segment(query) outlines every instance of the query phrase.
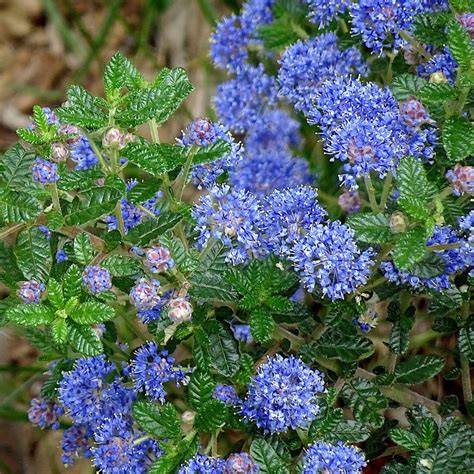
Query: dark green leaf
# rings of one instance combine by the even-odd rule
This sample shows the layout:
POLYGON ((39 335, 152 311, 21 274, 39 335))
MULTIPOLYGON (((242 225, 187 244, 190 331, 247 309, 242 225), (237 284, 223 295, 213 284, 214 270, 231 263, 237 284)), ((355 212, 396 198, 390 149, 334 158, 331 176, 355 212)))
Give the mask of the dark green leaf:
POLYGON ((208 402, 212 399, 215 386, 215 383, 211 377, 207 372, 196 370, 192 374, 188 388, 188 398, 190 403, 195 409, 199 410, 208 402))
POLYGON ((427 278, 425 279, 433 278, 440 275, 444 273, 445 269, 445 262, 443 258, 437 254, 433 252, 428 252, 425 256, 410 269, 410 273, 421 278, 427 278))
POLYGON ((442 135, 443 143, 448 158, 451 162, 455 162, 463 160, 469 156, 474 155, 474 127, 466 117, 450 117, 444 124, 442 135))
POLYGON ((426 235, 424 229, 414 228, 400 235, 399 240, 397 241, 393 251, 393 261, 397 267, 404 270, 412 268, 415 264, 421 260, 425 254, 426 246, 426 235))
POLYGON ((250 322, 251 333, 253 337, 257 342, 264 343, 270 341, 272 337, 275 324, 271 314, 266 309, 262 308, 258 308, 251 313, 249 322, 250 322))
POLYGON ((5 224, 9 224, 25 222, 36 218, 42 209, 41 203, 35 198, 29 194, 18 191, 11 191, 5 188, 0 190, 0 220, 5 224))
POLYGON ((433 377, 440 372, 444 365, 444 360, 442 357, 433 355, 417 355, 409 358, 408 360, 398 364, 395 373, 397 383, 408 384, 416 384, 421 383, 428 379, 433 377))
POLYGON ((6 312, 6 318, 11 321, 20 325, 34 327, 43 324, 48 324, 52 322, 55 317, 54 314, 50 308, 41 304, 27 304, 25 305, 20 305, 9 308, 6 312))
POLYGON ((135 244, 142 245, 148 244, 162 235, 167 231, 171 229, 181 220, 181 216, 178 214, 164 211, 155 219, 151 219, 144 222, 129 230, 129 231, 125 239, 135 244))
POLYGON ((155 178, 142 182, 138 183, 130 189, 127 193, 127 199, 130 203, 137 204, 141 204, 147 201, 155 196, 160 190, 162 184, 162 180, 155 178))
POLYGON ((18 266, 27 280, 34 279, 42 282, 46 281, 51 268, 52 262, 50 243, 47 239, 42 231, 36 228, 25 229, 18 234, 16 243, 15 254, 18 266))
POLYGON ((84 232, 76 236, 74 240, 74 257, 79 263, 84 265, 88 265, 94 257, 95 253, 94 249, 91 242, 89 235, 84 232))
POLYGON ((133 258, 127 256, 121 255, 112 255, 104 260, 101 264, 102 267, 108 269, 110 273, 114 276, 130 276, 135 275, 140 272, 140 266, 137 260, 133 258))
POLYGON ((193 156, 193 164, 197 165, 202 164, 210 163, 214 161, 222 158, 232 152, 232 148, 230 143, 222 139, 218 139, 213 143, 208 146, 204 147, 200 147, 197 151, 193 156))
POLYGON ((95 356, 103 353, 103 348, 102 343, 97 333, 96 333, 92 327, 76 324, 72 322, 70 324, 69 340, 72 347, 78 352, 86 356, 95 356))
POLYGON ((123 87, 127 87, 130 89, 136 89, 141 87, 146 83, 142 75, 128 59, 119 52, 116 52, 111 58, 104 70, 104 89, 107 97, 112 98, 117 95, 123 87))
POLYGON ((259 472, 263 474, 289 474, 290 472, 285 462, 278 454, 271 444, 262 438, 257 438, 252 443, 250 449, 250 455, 254 461, 258 464, 260 468, 259 472))
POLYGON ((95 301, 88 301, 75 307, 70 316, 76 323, 81 324, 88 324, 86 325, 101 323, 113 319, 115 315, 114 309, 108 305, 95 301))
POLYGON ((81 199, 79 203, 74 206, 66 217, 66 222, 70 225, 84 224, 97 219, 106 214, 112 213, 117 202, 121 197, 121 192, 116 188, 108 186, 103 186, 89 189, 81 195, 81 199))
POLYGON ((48 282, 47 289, 47 295, 48 301, 52 304, 55 309, 62 309, 65 303, 64 298, 63 291, 61 286, 54 278, 50 278, 48 282))
POLYGON ((413 96, 417 96, 419 91, 427 84, 426 80, 415 75, 407 73, 395 77, 390 86, 393 94, 397 100, 405 100, 413 96))
POLYGON ((184 164, 186 157, 186 148, 178 145, 162 144, 136 143, 130 143, 121 151, 121 155, 129 161, 137 166, 141 169, 155 176, 159 176, 175 169, 184 164))
POLYGON ((331 433, 333 441, 340 440, 347 443, 359 443, 365 441, 369 438, 370 434, 369 430, 364 424, 357 421, 351 420, 343 420, 338 423, 332 428, 331 433))
POLYGON ((63 283, 63 288, 65 299, 68 300, 73 297, 79 297, 81 293, 82 285, 82 275, 80 270, 77 266, 73 264, 67 270, 64 276, 63 283))
POLYGON ((216 324, 211 327, 209 324, 205 329, 209 338, 210 345, 209 348, 211 366, 217 370, 222 376, 231 377, 236 373, 240 366, 239 359, 239 353, 237 344, 230 331, 220 324, 216 324))
POLYGON ((373 345, 369 339, 358 335, 351 335, 345 334, 338 328, 329 328, 315 344, 314 350, 321 356, 329 358, 334 358, 349 362, 356 360, 360 360, 368 357, 373 353, 374 349, 373 345))
POLYGON ((474 362, 474 317, 471 316, 465 323, 465 324, 461 329, 459 335, 459 346, 460 352, 472 362, 474 362))
POLYGON ((226 419, 228 416, 228 411, 224 404, 216 399, 211 399, 201 407, 196 417, 195 424, 197 430, 211 433, 222 427, 225 423, 226 419))
POLYGON ((291 22, 285 17, 267 25, 263 25, 258 28, 258 34, 264 44, 265 48, 272 49, 282 48, 293 43, 299 39, 293 28, 291 26, 291 22))
POLYGON ((391 351, 396 354, 402 354, 406 352, 408 348, 409 340, 409 334, 413 325, 414 319, 408 316, 404 315, 394 321, 389 341, 389 346, 391 351))
POLYGON ((379 213, 380 214, 366 213, 354 214, 350 216, 347 221, 348 225, 355 231, 356 237, 359 241, 370 243, 385 243, 391 240, 393 236, 390 230, 389 223, 389 216, 379 213))
POLYGON ((454 20, 451 23, 448 28, 448 33, 447 37, 449 50, 459 65, 467 69, 471 68, 474 61, 474 50, 469 33, 459 22, 454 20))
POLYGON ((448 84, 429 83, 422 88, 419 95, 421 99, 424 103, 428 105, 433 104, 440 102, 451 101, 456 99, 458 95, 457 90, 452 86, 448 84))
POLYGON ((158 405, 149 401, 139 401, 134 403, 133 408, 133 415, 141 429, 157 438, 164 438, 179 439, 181 436, 181 431, 180 422, 177 411, 173 405, 169 403, 162 405, 158 405))
POLYGON ((99 168, 95 167, 87 170, 74 171, 70 171, 62 174, 60 179, 57 184, 58 188, 62 190, 69 191, 76 191, 80 190, 83 191, 96 186, 97 179, 103 178, 103 174, 99 168))
POLYGON ((423 449, 423 448, 419 439, 414 433, 407 429, 395 428, 390 431, 390 437, 394 442, 410 451, 419 451, 423 449))
POLYGON ((30 151, 25 150, 21 144, 15 144, 6 151, 2 158, 3 169, 1 175, 1 179, 5 181, 5 187, 21 191, 30 185, 32 180, 32 173, 31 168, 35 160, 35 155, 30 151))

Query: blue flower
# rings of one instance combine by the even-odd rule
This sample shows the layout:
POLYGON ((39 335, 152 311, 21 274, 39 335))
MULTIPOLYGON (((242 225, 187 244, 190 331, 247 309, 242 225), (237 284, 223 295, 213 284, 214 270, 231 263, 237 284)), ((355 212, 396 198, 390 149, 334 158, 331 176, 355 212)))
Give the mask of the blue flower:
POLYGON ((354 213, 360 210, 361 206, 360 194, 356 191, 345 190, 338 198, 338 204, 345 213, 350 214, 354 213))
POLYGON ((62 249, 60 250, 58 250, 56 254, 56 261, 59 263, 63 262, 68 260, 68 256, 64 250, 62 249))
POLYGON ((261 245, 257 225, 260 220, 261 206, 258 200, 251 194, 242 190, 234 191, 228 186, 214 186, 210 191, 209 195, 202 196, 198 204, 193 207, 192 214, 197 223, 195 230, 199 233, 196 244, 199 249, 205 248, 211 239, 222 242, 229 250, 226 257, 226 261, 234 265, 248 261, 251 256, 261 254, 261 245))
POLYGON ((58 173, 58 169, 57 164, 43 159, 39 157, 37 157, 34 164, 32 166, 32 172, 33 180, 39 183, 44 184, 52 184, 57 182, 60 178, 58 173))
POLYGON ((225 127, 237 133, 242 133, 258 125, 259 118, 266 108, 275 105, 277 98, 277 85, 275 79, 265 73, 262 65, 257 66, 246 66, 239 71, 236 77, 218 85, 216 95, 214 98, 214 104, 219 119, 225 127))
POLYGON ((318 442, 310 446, 306 451, 303 460, 303 467, 302 474, 312 474, 320 472, 352 474, 361 474, 363 467, 367 465, 363 452, 357 448, 338 441, 336 444, 332 444, 324 442, 318 442))
POLYGON ((218 160, 201 165, 194 166, 192 170, 193 181, 197 185, 199 189, 211 187, 220 175, 233 170, 238 162, 242 159, 242 147, 240 143, 236 142, 228 130, 220 124, 214 123, 208 119, 196 119, 188 125, 178 142, 184 146, 195 145, 206 147, 214 143, 219 139, 223 140, 231 145, 231 152, 218 160))
POLYGON ((254 421, 258 427, 263 428, 265 432, 270 432, 274 433, 285 432, 289 429, 305 428, 314 420, 319 411, 316 395, 324 391, 324 381, 323 376, 319 371, 311 369, 299 359, 292 356, 285 358, 277 354, 259 367, 258 371, 249 384, 247 396, 243 404, 242 413, 248 421, 254 421))
POLYGON ((224 470, 224 474, 255 474, 260 471, 260 467, 256 464, 253 461, 247 453, 242 452, 240 453, 233 453, 227 458, 224 470))
POLYGON ((279 62, 280 66, 278 77, 280 88, 279 94, 289 99, 294 105, 296 109, 306 114, 311 111, 318 87, 327 79, 339 76, 356 75, 367 75, 368 69, 358 48, 352 47, 345 50, 340 50, 337 45, 335 33, 326 33, 305 41, 300 40, 288 47, 279 62))
POLYGON ((64 430, 62 435, 61 446, 63 453, 61 459, 65 466, 69 466, 73 464, 76 459, 82 456, 89 459, 92 455, 90 443, 93 435, 92 431, 88 425, 75 424, 64 430))
POLYGON ((50 240, 52 235, 50 230, 48 227, 42 225, 37 227, 37 229, 41 231, 47 240, 50 240))
POLYGON ((450 276, 451 276, 467 267, 472 266, 474 257, 474 250, 468 245, 462 245, 466 242, 457 236, 456 232, 450 226, 436 227, 432 236, 427 241, 427 246, 450 244, 458 244, 459 248, 440 250, 433 251, 435 254, 442 258, 445 267, 439 275, 429 278, 425 278, 414 275, 406 270, 400 270, 391 262, 382 262, 380 267, 383 272, 386 279, 399 285, 406 284, 414 288, 421 288, 425 287, 430 288, 436 291, 441 291, 451 287, 450 276))
POLYGON ((359 327, 359 328, 363 333, 367 333, 378 325, 378 313, 371 308, 367 308, 363 313, 353 319, 353 324, 359 327))
POLYGON ((266 198, 263 203, 265 211, 260 227, 266 247, 268 251, 283 258, 287 258, 295 242, 308 232, 312 225, 321 222, 326 215, 326 211, 320 207, 317 201, 317 190, 306 185, 295 188, 287 188, 283 190, 275 190, 266 198))
POLYGON ((114 413, 119 412, 123 414, 129 413, 135 397, 134 392, 130 389, 125 387, 114 374, 116 369, 114 364, 106 360, 104 355, 94 357, 78 359, 71 371, 64 372, 63 377, 59 384, 59 398, 65 408, 67 413, 75 423, 86 424, 94 428, 101 424, 105 418, 112 417, 114 413))
POLYGON ((212 458, 206 455, 198 453, 194 457, 190 459, 183 465, 179 468, 178 474, 224 474, 225 461, 221 459, 216 458, 212 458))
POLYGON ((154 460, 161 455, 161 451, 156 440, 150 439, 140 440, 143 434, 133 429, 130 420, 123 418, 119 414, 105 420, 104 422, 94 434, 94 439, 97 445, 92 448, 94 466, 98 468, 101 472, 115 474, 145 474, 154 460))
POLYGON ((98 164, 98 159, 93 150, 89 141, 86 136, 81 136, 78 140, 71 144, 71 150, 70 155, 72 160, 76 163, 75 170, 84 170, 92 168, 98 164))
POLYGON ((46 400, 42 398, 32 398, 30 406, 28 410, 28 418, 31 423, 43 429, 51 427, 54 429, 59 429, 59 417, 64 414, 64 409, 52 400, 46 400))
POLYGON ((295 242, 292 253, 289 259, 293 264, 304 286, 310 291, 319 290, 322 294, 332 300, 344 298, 345 294, 352 293, 358 287, 366 283, 370 275, 374 262, 372 258, 376 253, 370 248, 362 252, 357 246, 354 237, 354 232, 347 226, 337 221, 326 224, 316 224, 303 236, 295 242))
POLYGON ((135 389, 139 392, 144 392, 146 396, 154 400, 164 402, 166 395, 163 384, 167 382, 174 381, 178 384, 187 382, 185 373, 180 366, 174 366, 174 358, 168 354, 166 350, 159 351, 158 347, 154 342, 149 342, 138 349, 132 363, 130 372, 134 383, 135 389))
POLYGON ((241 69, 247 61, 248 55, 248 49, 251 31, 243 26, 241 17, 234 15, 223 19, 218 23, 215 31, 211 37, 210 56, 215 66, 221 69, 226 69, 233 72, 241 69))
POLYGON ((157 280, 152 280, 150 281, 144 278, 140 278, 130 290, 130 301, 138 310, 149 310, 160 304, 160 282, 157 280))
POLYGON ((40 303, 42 293, 45 289, 44 284, 35 280, 31 280, 27 281, 19 282, 19 287, 17 291, 17 295, 22 302, 26 304, 36 304, 40 303))
POLYGON ((244 342, 242 343, 248 344, 252 343, 253 339, 252 335, 251 334, 250 327, 249 325, 241 324, 235 324, 231 326, 231 328, 235 338, 239 341, 244 342))
POLYGON ((112 288, 112 279, 110 274, 108 270, 99 266, 94 265, 90 265, 85 267, 82 275, 83 284, 88 287, 89 291, 93 294, 101 292, 106 291, 112 288))
POLYGON ((242 7, 242 23, 254 31, 260 26, 272 23, 274 18, 273 11, 273 7, 277 0, 247 0, 242 7))
POLYGON ((311 22, 317 24, 320 28, 327 26, 333 19, 338 19, 347 12, 352 0, 305 0, 309 7, 309 12, 308 17, 311 22))
POLYGON ((215 398, 223 403, 228 406, 235 406, 240 404, 241 402, 236 392, 235 388, 231 385, 218 384, 215 388, 213 394, 215 398))
POLYGON ((288 151, 292 148, 300 149, 302 142, 302 138, 299 130, 300 126, 299 122, 292 117, 288 112, 280 109, 271 109, 263 112, 259 118, 258 125, 250 129, 246 135, 244 145, 244 150, 248 150, 253 154, 284 151, 288 151))
POLYGON ((458 64, 455 60, 447 47, 446 47, 442 53, 437 53, 428 61, 416 67, 416 71, 419 76, 429 78, 433 74, 439 73, 443 74, 449 84, 454 84, 456 79, 458 64))

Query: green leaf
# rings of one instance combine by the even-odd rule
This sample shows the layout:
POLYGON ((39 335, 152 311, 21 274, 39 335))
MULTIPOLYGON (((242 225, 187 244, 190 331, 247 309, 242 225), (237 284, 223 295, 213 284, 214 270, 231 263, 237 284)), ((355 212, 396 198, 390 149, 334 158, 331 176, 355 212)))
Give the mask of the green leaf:
POLYGON ((419 95, 424 104, 430 105, 442 102, 455 100, 457 98, 458 94, 457 90, 452 86, 448 84, 429 83, 422 88, 419 95))
POLYGON ((46 213, 46 222, 47 226, 50 230, 55 231, 59 230, 64 224, 64 220, 63 216, 59 212, 53 211, 46 213))
POLYGON ((32 173, 31 168, 35 160, 35 155, 30 151, 25 150, 22 145, 17 143, 8 149, 5 153, 2 158, 3 169, 1 175, 1 180, 5 182, 5 187, 21 191, 25 189, 25 187, 31 186, 32 178, 32 173))
POLYGON ((156 239, 167 231, 176 226, 182 219, 179 214, 170 212, 163 211, 156 219, 151 219, 144 222, 129 230, 125 240, 140 245, 145 245, 156 239))
POLYGON ((213 143, 208 146, 203 147, 199 147, 197 151, 193 156, 193 164, 197 165, 200 164, 207 164, 222 158, 227 155, 231 153, 232 147, 230 143, 222 139, 218 139, 213 143))
POLYGON ((400 235, 399 240, 397 241, 393 250, 393 261, 398 268, 406 270, 411 268, 425 256, 426 244, 426 235, 424 229, 414 228, 400 235))
POLYGON ((9 308, 6 312, 6 318, 10 321, 25 326, 34 327, 43 324, 49 324, 54 320, 55 316, 50 308, 41 304, 28 304, 24 305, 20 305, 9 308))
POLYGON ((171 171, 182 165, 186 160, 186 148, 178 145, 162 144, 136 143, 130 143, 121 151, 121 155, 129 161, 137 166, 141 169, 155 176, 159 176, 171 171))
POLYGON ((75 125, 90 130, 95 130, 107 126, 108 122, 108 111, 105 110, 107 105, 104 100, 93 96, 85 89, 81 86, 77 85, 71 85, 67 91, 67 105, 58 108, 54 111, 61 122, 75 125))
POLYGON ((285 17, 267 25, 258 26, 258 35, 263 42, 265 48, 272 49, 278 49, 289 45, 295 42, 299 39, 298 36, 293 29, 290 21, 285 17))
POLYGON ((158 438, 165 438, 178 439, 182 437, 180 422, 177 411, 173 405, 169 403, 162 405, 158 405, 149 401, 138 401, 133 404, 133 416, 142 430, 158 438))
POLYGON ((472 315, 465 323, 465 325, 461 329, 459 333, 459 348, 461 353, 469 359, 469 361, 474 362, 474 318, 472 315))
POLYGON ((374 351, 374 347, 370 340, 359 335, 350 335, 343 332, 338 328, 329 328, 314 345, 314 350, 321 356, 329 358, 335 358, 344 361, 351 362, 349 361, 360 360, 369 357, 374 351))
POLYGON ((188 399, 193 408, 197 410, 201 409, 204 405, 212 399, 214 389, 216 384, 208 373, 200 370, 195 370, 192 375, 188 387, 188 399))
POLYGON ((237 293, 231 285, 224 279, 224 272, 229 268, 225 261, 227 250, 221 243, 214 243, 212 247, 193 274, 191 278, 191 287, 189 293, 195 298, 207 301, 235 302, 239 299, 237 293))
POLYGON ((272 445, 262 438, 257 438, 252 443, 250 449, 250 455, 254 461, 258 464, 260 468, 259 472, 263 474, 289 474, 290 472, 284 460, 279 456, 277 452, 272 446, 272 445))
POLYGON ((449 49, 453 56, 460 66, 467 69, 472 68, 474 60, 474 50, 469 33, 459 22, 454 20, 451 23, 448 28, 447 40, 449 49))
POLYGON ((406 361, 399 363, 395 371, 396 381, 403 384, 416 384, 421 383, 433 377, 440 372, 444 365, 444 360, 442 357, 433 355, 416 355, 411 357, 406 361))
POLYGON ((48 119, 45 113, 41 107, 37 105, 33 105, 33 119, 36 127, 41 134, 45 134, 49 132, 50 127, 48 123, 48 119))
POLYGON ((88 301, 75 307, 70 316, 76 323, 81 324, 88 324, 86 325, 101 323, 113 319, 115 315, 114 309, 110 306, 96 301, 88 301))
POLYGON ((63 344, 66 340, 68 335, 69 329, 68 324, 66 319, 59 317, 52 322, 51 329, 52 335, 55 342, 59 344, 63 344))
POLYGON ((452 162, 460 161, 474 154, 474 127, 466 117, 451 117, 445 121, 442 134, 443 143, 448 159, 452 162))
POLYGON ((402 354, 406 352, 408 348, 409 342, 409 334, 412 328, 414 321, 410 316, 403 315, 393 323, 392 330, 390 334, 389 345, 391 351, 396 354, 402 354))
POLYGON ((272 315, 264 308, 258 308, 251 313, 249 322, 250 322, 251 333, 253 337, 256 341, 261 343, 265 343, 271 340, 273 332, 275 325, 272 315))
POLYGON ((385 243, 390 241, 393 237, 389 226, 389 216, 379 213, 380 214, 366 213, 350 215, 346 223, 355 231, 356 237, 359 241, 370 243, 385 243))
POLYGON ((73 225, 84 224, 99 218, 104 215, 113 212, 114 209, 117 202, 122 196, 120 191, 114 187, 106 186, 89 188, 86 192, 82 193, 80 202, 73 206, 66 218, 66 224, 73 225))
POLYGON ((34 279, 42 282, 46 281, 51 268, 52 262, 50 243, 45 236, 36 226, 35 228, 25 229, 21 231, 18 235, 16 243, 15 254, 18 266, 27 280, 34 279))
POLYGON ((42 209, 41 203, 34 197, 26 193, 18 191, 11 191, 5 188, 0 190, 0 220, 5 224, 9 224, 25 222, 36 218, 42 209))
POLYGON ((367 440, 370 436, 370 430, 362 423, 357 421, 351 420, 342 420, 332 428, 331 432, 331 436, 334 441, 340 440, 347 443, 359 443, 367 440))
POLYGON ((236 373, 240 366, 238 346, 230 331, 228 330, 221 324, 216 321, 211 321, 211 323, 218 323, 216 324, 207 324, 205 327, 210 343, 209 348, 211 366, 217 370, 222 376, 231 377, 236 373))
POLYGON ((212 399, 205 403, 200 409, 195 420, 195 425, 197 430, 211 433, 224 426, 225 422, 228 417, 228 411, 224 404, 218 400, 212 399))
POLYGON ((82 285, 82 275, 80 270, 77 266, 73 264, 67 270, 64 276, 63 281, 63 286, 64 296, 66 300, 74 297, 78 297, 81 295, 82 285))
POLYGON ((409 430, 400 428, 396 428, 391 430, 390 431, 390 437, 394 442, 410 451, 414 451, 416 452, 422 450, 423 448, 419 439, 418 436, 409 430))
POLYGON ((61 179, 58 181, 57 185, 59 189, 67 191, 83 191, 95 186, 97 180, 104 177, 102 172, 99 168, 95 167, 87 170, 71 171, 66 172, 61 175, 61 179))
POLYGON ((247 385, 252 377, 255 373, 255 369, 254 362, 252 358, 248 353, 243 353, 240 359, 240 367, 233 379, 238 383, 242 385, 247 385))
POLYGON ((128 59, 119 52, 116 52, 111 58, 104 71, 104 90, 107 98, 111 99, 118 95, 121 89, 126 86, 130 89, 137 89, 144 86, 145 82, 144 78, 142 75, 128 59))
POLYGON ((179 108, 181 104, 192 91, 193 87, 188 78, 186 71, 182 68, 177 68, 171 69, 165 68, 160 71, 153 84, 156 88, 163 90, 166 97, 166 104, 155 111, 155 117, 158 124, 159 125, 167 121, 172 114, 179 108))
POLYGON ((162 185, 162 180, 160 179, 154 178, 149 180, 138 183, 130 189, 127 193, 127 201, 133 204, 140 204, 145 202, 152 198, 159 192, 162 185))
POLYGON ((102 267, 107 269, 114 276, 130 276, 135 275, 140 272, 140 266, 137 260, 133 258, 127 256, 121 255, 112 255, 104 260, 101 264, 102 267))
POLYGON ((88 265, 95 256, 95 252, 88 234, 84 232, 76 236, 74 240, 74 257, 79 263, 84 265, 88 265))
POLYGON ((400 195, 397 201, 400 208, 413 218, 423 220, 427 219, 431 214, 427 206, 430 198, 431 188, 425 173, 423 166, 419 161, 412 157, 406 157, 401 160, 397 170, 397 182, 400 195))
POLYGON ((40 134, 32 130, 25 127, 26 128, 17 128, 16 132, 20 139, 21 139, 33 145, 44 145, 48 140, 40 134))
POLYGON ((52 305, 56 309, 62 309, 65 302, 63 292, 61 285, 54 279, 50 278, 48 282, 47 289, 47 296, 48 300, 52 305))
POLYGON ((415 75, 407 73, 395 77, 392 82, 390 87, 394 96, 398 100, 405 100, 411 98, 409 97, 417 96, 419 91, 427 84, 426 80, 415 75))
POLYGON ((93 328, 86 326, 70 322, 69 340, 72 347, 78 352, 86 356, 95 356, 103 353, 103 348, 101 340, 93 328))
POLYGON ((425 279, 433 278, 440 275, 444 273, 445 269, 445 262, 443 258, 439 255, 433 252, 428 252, 422 259, 411 267, 410 273, 421 278, 427 278, 425 279))

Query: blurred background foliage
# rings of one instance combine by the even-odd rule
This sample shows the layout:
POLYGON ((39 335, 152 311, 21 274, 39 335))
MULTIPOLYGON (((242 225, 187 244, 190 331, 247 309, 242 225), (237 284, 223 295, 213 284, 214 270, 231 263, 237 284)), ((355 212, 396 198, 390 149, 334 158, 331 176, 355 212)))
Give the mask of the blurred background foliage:
MULTIPOLYGON (((0 153, 17 140, 15 129, 28 124, 33 104, 55 107, 64 100, 66 87, 72 83, 79 83, 97 95, 101 95, 103 66, 116 50, 126 54, 146 76, 150 77, 161 67, 185 66, 195 89, 185 104, 160 132, 165 141, 173 141, 192 116, 213 116, 210 106, 210 99, 221 74, 212 69, 208 56, 209 36, 216 21, 222 16, 238 10, 241 2, 236 0, 0 0, 0 153)), ((38 392, 43 369, 35 367, 36 351, 14 332, 1 329, 0 334, 0 473, 26 474, 87 473, 91 469, 88 462, 79 463, 67 471, 60 463, 59 433, 41 431, 28 424, 26 412, 31 398, 38 392)))

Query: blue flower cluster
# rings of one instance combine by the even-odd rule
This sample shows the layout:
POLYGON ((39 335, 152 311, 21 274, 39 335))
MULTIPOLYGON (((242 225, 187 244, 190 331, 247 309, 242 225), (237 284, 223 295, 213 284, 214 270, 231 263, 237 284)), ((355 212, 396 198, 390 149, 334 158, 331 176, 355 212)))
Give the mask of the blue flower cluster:
POLYGON ((59 429, 59 417, 64 414, 64 409, 53 401, 51 400, 46 400, 42 398, 32 398, 30 406, 28 410, 28 418, 30 423, 43 429, 51 427, 53 429, 59 429))
POLYGON ((215 388, 213 394, 215 398, 223 403, 228 406, 235 406, 240 404, 240 400, 236 392, 235 388, 231 385, 218 384, 215 388))
MULTIPOLYGON (((160 209, 158 206, 158 201, 163 195, 161 191, 157 190, 156 194, 148 200, 138 205, 133 204, 124 198, 121 201, 121 211, 124 224, 125 233, 151 217, 160 214, 160 209)), ((110 231, 118 228, 117 223, 117 219, 115 215, 109 215, 104 219, 110 231)), ((129 191, 135 187, 138 183, 136 180, 130 180, 126 185, 126 190, 129 191)))
POLYGON ((130 301, 138 310, 149 310, 159 305, 161 301, 160 292, 160 282, 157 280, 152 280, 150 281, 144 278, 140 278, 130 291, 130 301))
POLYGON ((192 177, 198 189, 211 187, 215 183, 217 178, 225 172, 229 172, 235 169, 235 167, 242 158, 242 147, 240 143, 236 142, 228 130, 220 124, 214 123, 208 119, 196 119, 188 125, 178 142, 184 146, 195 145, 206 147, 214 143, 219 139, 223 140, 231 144, 231 152, 227 155, 217 160, 207 164, 193 166, 192 177))
POLYGON ((294 243, 292 254, 289 258, 292 262, 304 285, 309 291, 313 291, 317 288, 322 294, 332 300, 343 298, 345 294, 355 291, 357 287, 366 283, 370 275, 371 269, 374 264, 373 258, 376 254, 371 248, 361 251, 356 244, 353 231, 347 226, 336 220, 327 224, 316 224, 301 238, 294 243))
POLYGON ((40 303, 42 293, 45 289, 44 284, 35 280, 31 280, 27 281, 19 282, 19 287, 17 291, 17 295, 22 302, 26 304, 36 304, 40 303))
POLYGON ((332 473, 357 474, 361 474, 363 467, 367 465, 365 458, 364 453, 355 447, 343 443, 339 441, 335 444, 323 442, 318 442, 310 446, 306 451, 303 460, 303 467, 302 474, 312 474, 322 472, 332 473))
POLYGON ((242 190, 232 190, 228 185, 211 187, 208 195, 202 196, 199 203, 193 208, 192 215, 197 223, 196 230, 199 234, 197 241, 197 246, 200 250, 206 247, 211 239, 221 242, 230 248, 226 260, 233 264, 247 262, 252 255, 258 255, 262 244, 258 235, 258 224, 261 211, 261 204, 252 194, 242 190))
POLYGON ((438 52, 429 60, 419 65, 416 69, 419 76, 429 78, 433 75, 439 81, 446 81, 451 84, 454 84, 456 77, 458 65, 447 47, 443 52, 438 52))
POLYGON ((130 374, 137 392, 144 392, 146 396, 153 400, 164 402, 166 395, 163 384, 167 382, 173 381, 179 385, 180 383, 187 384, 186 372, 178 366, 174 366, 174 358, 168 354, 166 350, 160 350, 155 343, 151 342, 140 347, 137 351, 133 362, 131 366, 130 374))
POLYGON ((106 269, 96 265, 90 265, 85 267, 82 275, 83 283, 89 290, 93 294, 101 292, 106 291, 112 288, 112 279, 109 271, 106 269))
POLYGON ((60 178, 58 172, 58 168, 56 163, 37 157, 32 167, 32 175, 34 181, 43 184, 53 184, 57 182, 60 178))
POLYGON ((444 268, 439 275, 429 278, 425 278, 411 274, 409 271, 399 269, 391 262, 382 262, 380 267, 383 272, 386 279, 397 284, 407 284, 414 288, 430 288, 436 291, 441 291, 451 287, 450 275, 473 265, 474 261, 474 249, 468 245, 464 245, 464 240, 459 237, 451 227, 446 226, 444 227, 436 227, 433 234, 427 241, 427 246, 445 245, 449 245, 453 244, 455 248, 451 248, 442 250, 434 250, 434 253, 440 257, 444 263, 444 268))
POLYGON ((456 196, 459 196, 464 193, 470 194, 474 194, 474 166, 463 166, 457 163, 454 168, 447 171, 445 175, 448 181, 453 189, 452 193, 456 196))
POLYGON ((198 453, 180 468, 177 474, 257 474, 261 469, 255 464, 247 453, 241 452, 243 453, 233 453, 226 460, 210 457, 207 455, 198 453))
POLYGON ((436 141, 436 129, 430 126, 422 128, 422 125, 431 124, 429 117, 424 109, 412 101, 400 110, 400 106, 388 88, 382 89, 374 83, 363 84, 358 80, 349 78, 337 78, 323 84, 317 92, 316 105, 308 116, 309 123, 319 123, 325 143, 325 151, 342 162, 344 171, 340 179, 346 187, 353 189, 357 187, 356 178, 367 173, 374 172, 381 178, 394 169, 402 155, 409 155, 428 160, 432 158, 436 141), (417 113, 423 113, 423 119, 418 118, 417 113))
POLYGON ((314 38, 303 41, 298 41, 287 48, 280 61, 280 68, 278 74, 278 80, 280 87, 279 95, 289 99, 297 111, 301 111, 307 115, 311 112, 318 88, 325 80, 339 76, 364 75, 368 74, 368 69, 359 50, 355 47, 351 47, 344 50, 339 49, 335 33, 326 33, 314 38))
POLYGON ((75 170, 86 170, 92 168, 98 164, 98 159, 89 141, 86 136, 80 136, 78 140, 73 142, 70 146, 70 154, 71 158, 75 163, 75 170))
POLYGON ((353 0, 305 0, 309 7, 309 12, 308 17, 310 21, 316 24, 320 27, 326 27, 331 21, 340 19, 348 10, 353 0))
POLYGON ((173 267, 174 266, 174 262, 171 256, 171 254, 168 248, 161 246, 154 246, 146 251, 145 264, 149 271, 154 274, 163 272, 173 267))
POLYGON ((248 387, 248 393, 242 407, 242 413, 247 420, 255 422, 257 426, 265 431, 274 433, 285 432, 289 429, 304 428, 308 426, 310 422, 314 420, 319 411, 316 396, 324 391, 324 377, 319 371, 311 369, 299 359, 292 356, 285 358, 277 354, 259 367, 257 375, 253 377, 248 387))

